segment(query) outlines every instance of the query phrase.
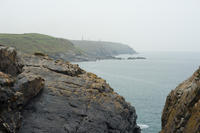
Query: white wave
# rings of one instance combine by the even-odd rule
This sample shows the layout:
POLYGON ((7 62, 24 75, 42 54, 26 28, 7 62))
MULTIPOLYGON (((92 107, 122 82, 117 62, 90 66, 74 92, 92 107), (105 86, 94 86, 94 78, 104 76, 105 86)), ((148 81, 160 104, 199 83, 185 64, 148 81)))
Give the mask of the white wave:
POLYGON ((144 124, 138 124, 138 125, 141 129, 145 129, 150 127, 149 126, 144 124))

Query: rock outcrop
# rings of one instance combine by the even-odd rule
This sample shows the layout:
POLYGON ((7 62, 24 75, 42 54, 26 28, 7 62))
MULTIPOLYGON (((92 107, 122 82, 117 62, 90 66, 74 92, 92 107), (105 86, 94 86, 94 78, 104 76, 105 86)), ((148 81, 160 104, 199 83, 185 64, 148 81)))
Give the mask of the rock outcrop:
POLYGON ((16 75, 20 73, 21 73, 22 69, 22 64, 20 62, 18 56, 17 58, 17 53, 14 48, 10 47, 2 47, 1 45, 0 54, 0 70, 3 72, 8 73, 12 75, 16 75))
POLYGON ((21 57, 19 58, 13 48, 7 48, 3 46, 0 46, 0 113, 0 133, 58 133, 140 133, 140 129, 136 123, 137 116, 134 107, 127 103, 124 98, 115 93, 111 87, 106 82, 106 81, 96 76, 95 74, 89 73, 83 70, 77 65, 71 64, 62 60, 54 60, 45 55, 39 54, 21 57))
POLYGON ((16 51, 12 48, 8 48, 1 46, 0 47, 0 71, 1 69, 0 76, 0 132, 3 133, 5 132, 14 133, 21 127, 22 117, 21 111, 23 110, 23 109, 32 98, 38 94, 44 86, 44 79, 39 76, 26 73, 23 73, 22 70, 23 65, 21 63, 17 55, 16 51))
POLYGON ((191 77, 179 85, 176 89, 171 91, 171 92, 168 96, 166 101, 162 116, 162 129, 161 133, 200 133, 200 67, 191 77))

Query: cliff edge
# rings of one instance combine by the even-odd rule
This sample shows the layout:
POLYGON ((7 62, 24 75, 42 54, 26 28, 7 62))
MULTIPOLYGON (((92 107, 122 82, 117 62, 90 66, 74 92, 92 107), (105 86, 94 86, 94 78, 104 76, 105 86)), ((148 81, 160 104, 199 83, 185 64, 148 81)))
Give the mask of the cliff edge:
POLYGON ((19 57, 15 49, 2 46, 0 46, 0 123, 0 133, 56 133, 54 132, 61 133, 140 133, 140 129, 136 123, 137 116, 134 107, 127 103, 124 98, 115 93, 111 87, 106 82, 106 81, 96 76, 95 74, 89 73, 83 70, 77 65, 71 64, 62 60, 54 60, 44 55, 35 55, 19 57))
POLYGON ((166 100, 166 101, 162 116, 162 129, 161 133, 199 133, 200 131, 200 67, 191 77, 179 85, 176 89, 171 91, 166 100))

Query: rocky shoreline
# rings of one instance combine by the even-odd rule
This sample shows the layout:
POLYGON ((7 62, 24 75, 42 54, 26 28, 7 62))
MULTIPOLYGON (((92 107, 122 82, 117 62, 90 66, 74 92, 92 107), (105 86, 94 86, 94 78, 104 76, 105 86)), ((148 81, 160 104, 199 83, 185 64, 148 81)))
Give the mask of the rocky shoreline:
MULTIPOLYGON (((42 53, 35 53, 35 55, 19 55, 14 48, 10 47, 0 46, 0 128, 0 133, 47 133, 53 133, 57 132, 62 133, 138 133, 142 132, 136 122, 137 118, 135 108, 125 101, 125 99, 113 91, 113 90, 106 81, 91 73, 84 71, 78 66, 62 60, 55 60, 42 53)), ((200 133, 200 67, 190 78, 182 83, 168 95, 162 115, 162 129, 160 133, 200 133)))
POLYGON ((57 59, 62 59, 66 61, 77 62, 85 62, 92 61, 107 60, 139 60, 148 59, 144 57, 127 57, 129 58, 115 57, 119 55, 101 56, 97 56, 99 57, 94 56, 90 55, 92 56, 84 56, 74 55, 70 55, 62 53, 58 53, 60 54, 48 55, 52 58, 56 60, 57 59))
POLYGON ((144 60, 148 58, 145 57, 128 57, 127 60, 144 60))
POLYGON ((103 133, 140 133, 140 129, 137 125, 136 121, 137 117, 134 107, 127 103, 124 98, 115 93, 111 87, 106 82, 106 81, 96 76, 95 74, 89 73, 83 70, 77 65, 71 64, 62 60, 54 60, 44 55, 34 55, 19 57, 14 48, 11 48, 0 46, 0 104, 1 108, 0 113, 0 133, 42 133, 46 132, 51 133, 103 133))

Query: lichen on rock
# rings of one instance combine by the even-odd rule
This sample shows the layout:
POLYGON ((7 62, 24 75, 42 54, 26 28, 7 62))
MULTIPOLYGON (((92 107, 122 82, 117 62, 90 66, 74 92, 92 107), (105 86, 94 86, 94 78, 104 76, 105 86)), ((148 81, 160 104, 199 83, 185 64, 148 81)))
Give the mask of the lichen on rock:
POLYGON ((161 133, 199 133, 200 131, 200 67, 191 77, 179 85, 176 89, 171 91, 166 100, 166 101, 162 116, 162 129, 161 133))
POLYGON ((16 50, 12 48, 0 47, 0 58, 4 61, 0 63, 0 121, 0 132, 7 133, 5 132, 14 133, 27 133, 31 132, 36 133, 41 133, 45 132, 52 133, 58 132, 63 133, 140 133, 140 129, 137 125, 136 121, 137 117, 134 107, 127 103, 124 98, 115 93, 106 81, 91 73, 89 73, 83 70, 78 66, 62 60, 55 61, 47 56, 28 55, 18 58, 16 50), (4 67, 10 65, 10 67, 4 67))

